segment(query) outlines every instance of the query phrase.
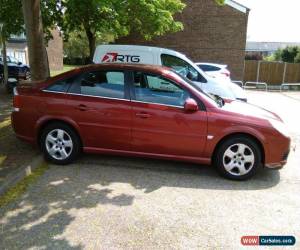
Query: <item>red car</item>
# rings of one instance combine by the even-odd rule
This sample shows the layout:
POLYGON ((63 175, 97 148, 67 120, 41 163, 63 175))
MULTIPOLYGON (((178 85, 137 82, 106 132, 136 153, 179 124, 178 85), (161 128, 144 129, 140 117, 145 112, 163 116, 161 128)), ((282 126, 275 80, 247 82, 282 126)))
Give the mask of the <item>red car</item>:
POLYGON ((103 64, 82 67, 54 77, 44 82, 38 82, 17 87, 14 92, 14 110, 12 114, 12 123, 17 137, 38 145, 42 150, 47 160, 57 164, 67 164, 73 161, 80 152, 114 154, 129 156, 149 157, 192 162, 203 164, 213 164, 222 175, 230 179, 241 180, 247 179, 255 174, 260 166, 265 166, 269 168, 281 168, 286 163, 290 148, 290 138, 282 121, 277 115, 252 105, 237 101, 227 103, 216 101, 204 93, 188 80, 181 77, 170 69, 158 66, 122 64, 103 64))

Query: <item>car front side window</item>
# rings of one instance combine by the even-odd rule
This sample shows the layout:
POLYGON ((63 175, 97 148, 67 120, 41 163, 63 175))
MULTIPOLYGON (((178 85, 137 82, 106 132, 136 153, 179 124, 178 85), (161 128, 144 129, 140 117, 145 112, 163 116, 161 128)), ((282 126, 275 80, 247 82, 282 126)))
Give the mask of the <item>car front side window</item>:
POLYGON ((135 97, 137 101, 149 103, 163 104, 166 105, 183 107, 186 100, 190 96, 188 92, 175 84, 171 81, 160 76, 153 75, 140 73, 141 72, 136 72, 134 77, 135 81, 134 85, 135 93, 135 97))

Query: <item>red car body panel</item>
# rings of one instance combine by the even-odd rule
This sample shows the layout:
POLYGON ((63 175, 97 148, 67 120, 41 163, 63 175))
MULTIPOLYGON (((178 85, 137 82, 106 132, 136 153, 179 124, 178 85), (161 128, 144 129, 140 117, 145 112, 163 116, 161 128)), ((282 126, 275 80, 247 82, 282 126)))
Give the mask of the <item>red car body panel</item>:
POLYGON ((17 88, 18 96, 18 106, 12 114, 12 124, 17 136, 31 143, 38 143, 40 132, 44 125, 53 120, 63 121, 73 127, 79 135, 82 141, 83 151, 91 153, 100 153, 151 157, 187 161, 206 164, 210 164, 215 150, 219 142, 228 136, 235 134, 245 134, 254 138, 260 144, 264 157, 264 164, 270 167, 282 167, 286 162, 285 154, 289 151, 290 143, 290 138, 281 134, 270 125, 269 119, 281 120, 277 115, 247 104, 236 102, 227 103, 223 108, 219 108, 214 101, 197 90, 178 76, 166 68, 155 66, 115 64, 104 64, 100 65, 92 65, 71 71, 43 82, 35 82, 30 86, 21 86, 17 88), (104 70, 113 69, 133 71, 142 71, 163 76, 180 85, 192 94, 200 103, 198 112, 186 112, 183 107, 178 107, 152 103, 145 103, 129 99, 123 100, 109 98, 79 95, 66 93, 53 93, 42 90, 57 80, 93 70, 104 70))

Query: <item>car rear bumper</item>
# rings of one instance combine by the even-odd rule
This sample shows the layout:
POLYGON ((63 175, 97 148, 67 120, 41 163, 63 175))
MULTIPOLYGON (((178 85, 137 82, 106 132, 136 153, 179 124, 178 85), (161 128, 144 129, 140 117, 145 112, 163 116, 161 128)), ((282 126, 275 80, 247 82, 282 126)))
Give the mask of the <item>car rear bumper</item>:
POLYGON ((33 136, 33 132, 32 127, 28 126, 27 127, 28 122, 26 122, 26 118, 19 112, 13 111, 11 115, 11 121, 12 127, 14 131, 17 138, 27 142, 33 145, 37 144, 36 143, 35 137, 33 136))

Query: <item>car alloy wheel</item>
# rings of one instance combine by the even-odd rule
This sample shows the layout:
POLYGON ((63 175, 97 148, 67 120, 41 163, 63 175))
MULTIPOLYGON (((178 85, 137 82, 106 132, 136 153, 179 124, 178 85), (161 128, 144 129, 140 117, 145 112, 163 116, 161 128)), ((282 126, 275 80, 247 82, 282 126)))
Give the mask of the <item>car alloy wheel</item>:
POLYGON ((223 141, 218 147, 214 155, 213 163, 220 174, 225 177, 232 180, 245 180, 250 178, 256 174, 258 170, 262 165, 262 156, 263 152, 259 146, 258 142, 251 138, 247 136, 234 136, 223 141))
POLYGON ((50 156, 57 160, 64 160, 68 158, 71 154, 73 149, 73 143, 72 139, 69 134, 65 131, 61 129, 55 129, 51 131, 50 131, 46 137, 45 144, 46 142, 46 149, 50 156))
POLYGON ((240 176, 245 175, 249 173, 253 167, 255 162, 255 157, 253 152, 251 148, 244 144, 240 143, 236 144, 235 144, 228 147, 223 156, 223 163, 225 170, 229 173, 233 175, 240 176))
POLYGON ((61 165, 65 165, 70 163, 74 161, 79 155, 82 151, 82 144, 81 139, 79 135, 75 129, 68 125, 62 122, 52 122, 43 129, 39 138, 41 148, 44 154, 45 159, 55 164, 61 165))

